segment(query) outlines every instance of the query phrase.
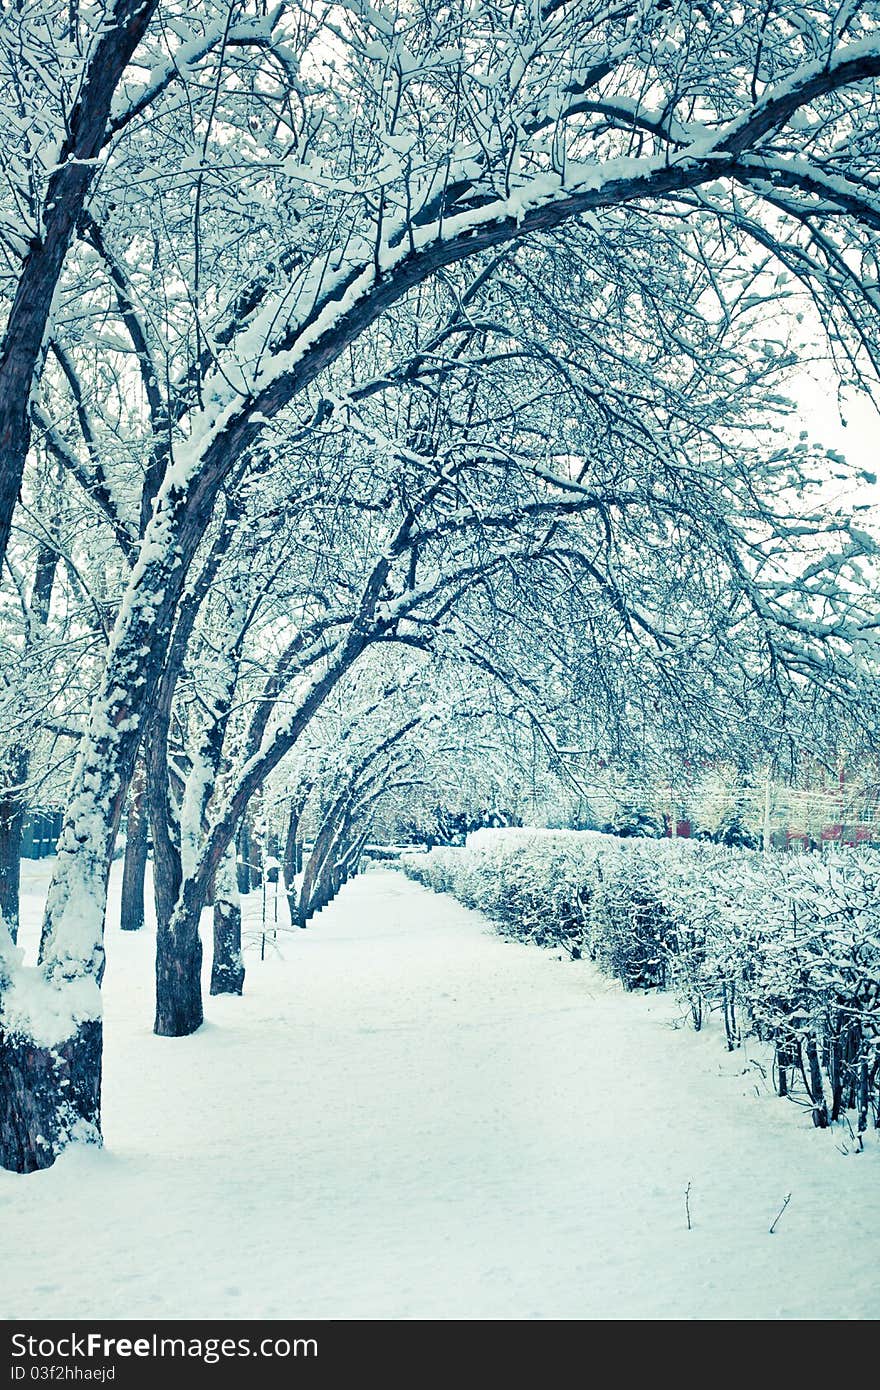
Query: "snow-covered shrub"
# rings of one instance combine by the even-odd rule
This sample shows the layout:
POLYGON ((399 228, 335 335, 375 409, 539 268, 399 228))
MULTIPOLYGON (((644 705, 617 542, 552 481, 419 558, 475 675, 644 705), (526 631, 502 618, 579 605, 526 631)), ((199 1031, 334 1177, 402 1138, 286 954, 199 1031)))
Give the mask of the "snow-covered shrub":
POLYGON ((856 1110, 860 1132, 866 1129, 870 1110, 876 1108, 880 1066, 880 858, 872 852, 830 854, 820 857, 801 855, 770 862, 768 905, 774 910, 753 934, 752 965, 743 987, 756 1030, 775 1041, 779 1090, 785 1094, 802 1078, 816 1125, 823 1126, 846 1110, 856 1110))
POLYGON ((627 989, 663 986, 666 982, 668 937, 674 926, 662 891, 662 877, 655 859, 637 852, 615 856, 605 867, 592 891, 589 918, 589 940, 591 957, 608 973, 621 980, 627 989))
POLYGON ((666 910, 668 926, 662 942, 666 955, 666 979, 669 986, 687 1003, 696 1029, 702 1026, 706 1013, 720 1008, 723 1014, 728 1044, 732 1048, 740 1035, 736 1019, 736 977, 738 966, 731 957, 732 903, 742 902, 742 875, 755 856, 705 841, 664 841, 653 849, 658 894, 666 910))
POLYGON ((707 967, 707 951, 719 918, 718 906, 736 853, 708 842, 629 840, 626 853, 615 856, 600 874, 593 896, 590 918, 591 954, 603 968, 621 980, 627 988, 672 987, 689 1002, 696 1028, 701 1026, 704 1000, 716 1000, 723 992, 712 979, 712 969, 707 967))

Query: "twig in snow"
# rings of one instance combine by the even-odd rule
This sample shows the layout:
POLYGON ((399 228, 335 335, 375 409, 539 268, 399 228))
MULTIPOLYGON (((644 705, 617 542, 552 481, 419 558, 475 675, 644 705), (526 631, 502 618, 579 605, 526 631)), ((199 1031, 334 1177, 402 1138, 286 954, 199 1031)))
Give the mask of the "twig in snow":
POLYGON ((773 1234, 776 1226, 790 1202, 792 1194, 790 1193, 786 1195, 786 1196, 782 1206, 769 1229, 769 1233, 773 1234))
POLYGON ((691 1182, 689 1181, 685 1190, 685 1201, 687 1224, 687 1229, 692 1231, 692 1225, 689 1199, 691 1188, 691 1182))

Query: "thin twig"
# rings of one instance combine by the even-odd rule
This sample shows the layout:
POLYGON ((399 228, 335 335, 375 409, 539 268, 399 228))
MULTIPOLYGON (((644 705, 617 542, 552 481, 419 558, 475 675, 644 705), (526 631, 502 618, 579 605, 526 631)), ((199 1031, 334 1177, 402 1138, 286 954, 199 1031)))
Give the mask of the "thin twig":
POLYGON ((777 1224, 790 1202, 792 1194, 788 1193, 785 1198, 782 1206, 769 1229, 769 1233, 773 1234, 777 1224))

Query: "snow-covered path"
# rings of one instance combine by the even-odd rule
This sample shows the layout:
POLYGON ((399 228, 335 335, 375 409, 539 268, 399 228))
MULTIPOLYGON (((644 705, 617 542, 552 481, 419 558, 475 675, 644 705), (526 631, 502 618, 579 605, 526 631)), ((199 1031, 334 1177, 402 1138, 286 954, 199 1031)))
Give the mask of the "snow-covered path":
POLYGON ((208 1024, 196 1037, 162 1041, 150 1035, 152 935, 111 933, 107 979, 106 1150, 68 1153, 50 1172, 23 1178, 0 1172, 0 1309, 5 1317, 708 1318, 855 1318, 880 1316, 880 1152, 841 1156, 841 1136, 815 1133, 803 1113, 771 1097, 749 1054, 727 1055, 716 1036, 674 1029, 675 1008, 668 998, 624 995, 589 966, 499 939, 479 916, 386 870, 356 879, 308 931, 281 936, 284 959, 250 957, 246 997, 207 1001, 208 1024), (789 1191, 792 1201, 772 1237, 767 1228, 789 1191), (686 1228, 684 1192, 689 1182, 694 1229, 686 1228))

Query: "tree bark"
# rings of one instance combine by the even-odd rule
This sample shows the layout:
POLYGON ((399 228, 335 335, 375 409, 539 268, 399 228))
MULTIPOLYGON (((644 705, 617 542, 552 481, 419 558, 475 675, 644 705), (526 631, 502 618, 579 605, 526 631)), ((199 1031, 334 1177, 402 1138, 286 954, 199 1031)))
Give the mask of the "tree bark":
POLYGON ((812 1114, 814 1126, 818 1128, 826 1128, 828 1124, 828 1113, 819 1061, 817 1044, 815 1036, 811 1034, 807 1038, 805 1048, 808 1065, 810 1098, 812 1102, 812 1114))
POLYGON ((143 929, 145 917, 145 876, 147 860, 148 832, 148 822, 143 767, 136 771, 132 782, 127 821, 127 831, 122 883, 120 924, 122 930, 130 931, 143 929))
POLYGON ((21 843, 24 809, 18 797, 13 795, 0 799, 0 917, 5 923, 13 942, 17 941, 19 918, 21 843))
POLYGON ((250 890, 250 862, 251 852, 250 831, 247 819, 243 819, 237 837, 237 859, 236 870, 238 890, 240 894, 247 894, 250 890))
POLYGON ((297 840, 300 816, 300 808, 295 800, 290 807, 282 864, 282 877, 290 915, 291 925, 302 925, 299 921, 295 879, 301 868, 301 850, 297 840))
POLYGON ((254 891, 260 889, 263 883, 263 872, 262 868, 264 856, 263 834, 252 821, 250 826, 249 839, 249 855, 250 859, 249 872, 249 891, 254 891))
POLYGON ((326 815, 315 837, 312 850, 304 870, 299 899, 300 924, 304 925, 315 913, 321 911, 332 898, 331 886, 332 868, 331 857, 337 841, 338 816, 342 801, 341 797, 326 815))
POLYGON ((100 1098, 102 1047, 102 1026, 99 1018, 82 1023, 74 1035, 54 1047, 40 1046, 31 1039, 4 1030, 0 1014, 0 1123, 0 1165, 17 1173, 28 1173, 51 1166, 60 1151, 72 1140, 100 1144, 100 1098))
POLYGON ((153 885, 157 924, 166 926, 171 922, 182 884, 182 872, 180 852, 165 818, 168 805, 163 798, 153 796, 153 785, 151 780, 148 793, 153 844, 153 885))
POLYGON ((171 1037, 187 1036, 198 1030, 204 1020, 201 989, 202 945, 199 934, 200 906, 190 902, 185 908, 181 905, 170 923, 159 923, 157 930, 156 971, 156 1008, 154 1031, 158 1036, 171 1037))
POLYGON ((321 843, 321 832, 319 831, 314 843, 312 851, 305 865, 297 903, 297 922, 303 928, 317 909, 317 880, 323 860, 323 847, 321 843))
POLYGON ((241 944, 241 910, 238 890, 234 846, 229 846, 215 876, 213 918, 214 946, 210 990, 210 995, 227 994, 242 995, 245 973, 241 944))
MULTIPOLYGON (((266 855, 269 860, 277 861, 278 852, 279 846, 277 833, 273 831, 266 834, 266 855)), ((274 884, 278 882, 278 869, 277 862, 266 869, 266 881, 270 884, 274 884)))

